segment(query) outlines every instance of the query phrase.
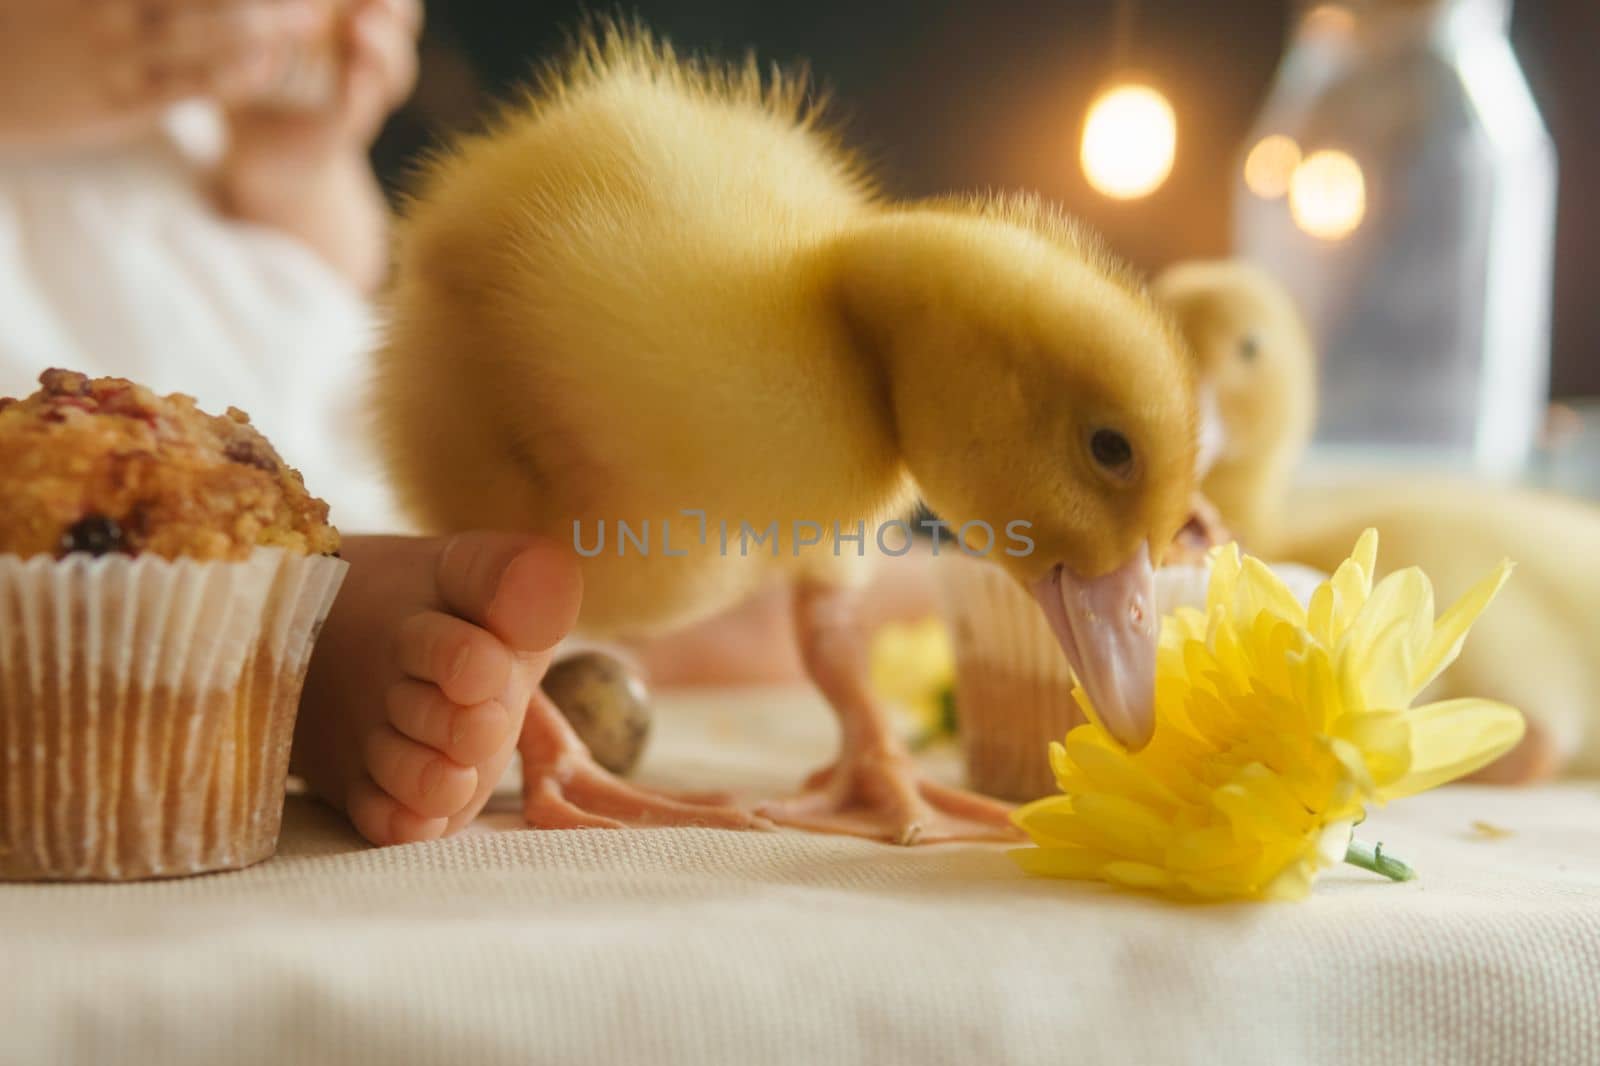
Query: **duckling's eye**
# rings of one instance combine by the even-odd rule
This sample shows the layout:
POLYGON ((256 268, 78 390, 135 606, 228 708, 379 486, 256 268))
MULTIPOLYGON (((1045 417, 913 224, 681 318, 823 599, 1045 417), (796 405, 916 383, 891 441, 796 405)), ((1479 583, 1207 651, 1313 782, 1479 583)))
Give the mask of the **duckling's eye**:
POLYGON ((1119 477, 1126 477, 1131 471, 1134 457, 1132 447, 1126 436, 1116 430, 1108 429, 1098 429, 1090 437, 1090 451, 1095 462, 1105 470, 1119 477))
POLYGON ((1260 345, 1259 338, 1253 334, 1248 334, 1239 341, 1239 357, 1246 362, 1254 362, 1259 354, 1260 345))

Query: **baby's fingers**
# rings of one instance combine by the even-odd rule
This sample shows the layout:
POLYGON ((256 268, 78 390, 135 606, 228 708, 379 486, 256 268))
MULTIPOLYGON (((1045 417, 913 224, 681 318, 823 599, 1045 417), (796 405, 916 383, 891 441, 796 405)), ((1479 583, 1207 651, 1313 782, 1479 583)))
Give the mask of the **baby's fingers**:
POLYGON ((373 4, 387 9, 407 34, 414 40, 420 37, 425 22, 425 13, 422 0, 368 0, 373 4))
POLYGON ((280 73, 295 49, 327 25, 327 6, 317 0, 139 0, 117 5, 122 11, 123 46, 116 49, 122 91, 157 103, 199 95, 233 99, 266 90, 280 73))
POLYGON ((391 111, 409 96, 415 84, 419 67, 416 39, 421 27, 422 9, 418 0, 369 0, 353 13, 349 28, 349 61, 345 76, 344 106, 347 118, 357 135, 370 140, 391 111))
POLYGON ((419 0, 370 0, 355 13, 351 26, 351 53, 353 73, 370 80, 375 91, 381 93, 385 104, 394 106, 406 98, 414 86, 418 70, 417 39, 421 29, 422 9, 419 0))

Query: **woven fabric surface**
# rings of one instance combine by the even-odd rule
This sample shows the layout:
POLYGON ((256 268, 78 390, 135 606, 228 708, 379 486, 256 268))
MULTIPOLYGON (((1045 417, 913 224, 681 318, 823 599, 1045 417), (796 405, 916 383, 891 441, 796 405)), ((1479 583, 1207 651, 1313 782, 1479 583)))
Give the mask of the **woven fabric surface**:
MULTIPOLYGON (((337 817, 307 799, 291 799, 279 856, 247 872, 128 885, 0 885, 0 1063, 374 1063, 876 1063, 1591 1063, 1600 1062, 1600 787, 1573 783, 1526 790, 1454 787, 1397 804, 1361 828, 1418 867, 1420 881, 1393 885, 1351 868, 1329 874, 1306 904, 1182 906, 1085 885, 1023 878, 999 846, 904 848, 797 834, 674 830, 544 833, 516 829, 514 796, 455 840, 383 850, 364 849, 337 817)), ((829 751, 828 715, 808 695, 744 693, 681 699, 664 708, 645 776, 659 782, 780 792, 829 751)))

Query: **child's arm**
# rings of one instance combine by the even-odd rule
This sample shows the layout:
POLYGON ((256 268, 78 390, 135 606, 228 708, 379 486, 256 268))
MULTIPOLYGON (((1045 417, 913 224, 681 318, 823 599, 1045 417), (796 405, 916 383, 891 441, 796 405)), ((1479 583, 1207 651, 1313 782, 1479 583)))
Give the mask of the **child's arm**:
POLYGON ((57 0, 0 0, 0 149, 33 150, 104 141, 144 129, 170 104, 189 97, 244 98, 265 91, 273 82, 284 43, 315 28, 319 0, 101 0, 68 3, 57 0))
POLYGON ((387 209, 366 154, 387 116, 410 92, 417 71, 416 42, 422 16, 420 0, 355 0, 345 22, 344 64, 339 91, 328 107, 310 113, 262 108, 234 109, 230 114, 230 146, 219 171, 219 195, 223 209, 232 216, 278 229, 302 241, 366 293, 380 284, 387 264, 387 209))

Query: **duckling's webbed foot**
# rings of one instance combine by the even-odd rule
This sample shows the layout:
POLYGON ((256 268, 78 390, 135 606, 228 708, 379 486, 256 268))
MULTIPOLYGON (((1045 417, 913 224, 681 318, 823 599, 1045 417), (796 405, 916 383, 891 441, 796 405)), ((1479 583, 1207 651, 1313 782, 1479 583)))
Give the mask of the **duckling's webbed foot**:
POLYGON ((793 799, 766 804, 759 811, 777 824, 813 831, 863 837, 903 845, 960 840, 1011 840, 1017 835, 1009 823, 1009 805, 922 778, 906 752, 845 753, 837 764, 812 777, 821 784, 793 799))
POLYGON ((738 829, 770 829, 772 824, 760 816, 727 804, 722 796, 672 795, 650 791, 624 781, 597 764, 565 718, 543 692, 536 692, 528 711, 520 744, 523 765, 524 815, 531 827, 553 829, 689 826, 738 829))
POLYGON ((1017 834, 1009 822, 1009 805, 925 779, 893 731, 884 710, 873 700, 868 687, 864 640, 855 621, 853 591, 808 581, 796 586, 794 598, 796 636, 809 675, 838 714, 843 736, 841 755, 832 766, 811 776, 801 796, 763 806, 760 813, 777 823, 801 829, 865 837, 905 845, 954 840, 1013 839, 1017 834))

